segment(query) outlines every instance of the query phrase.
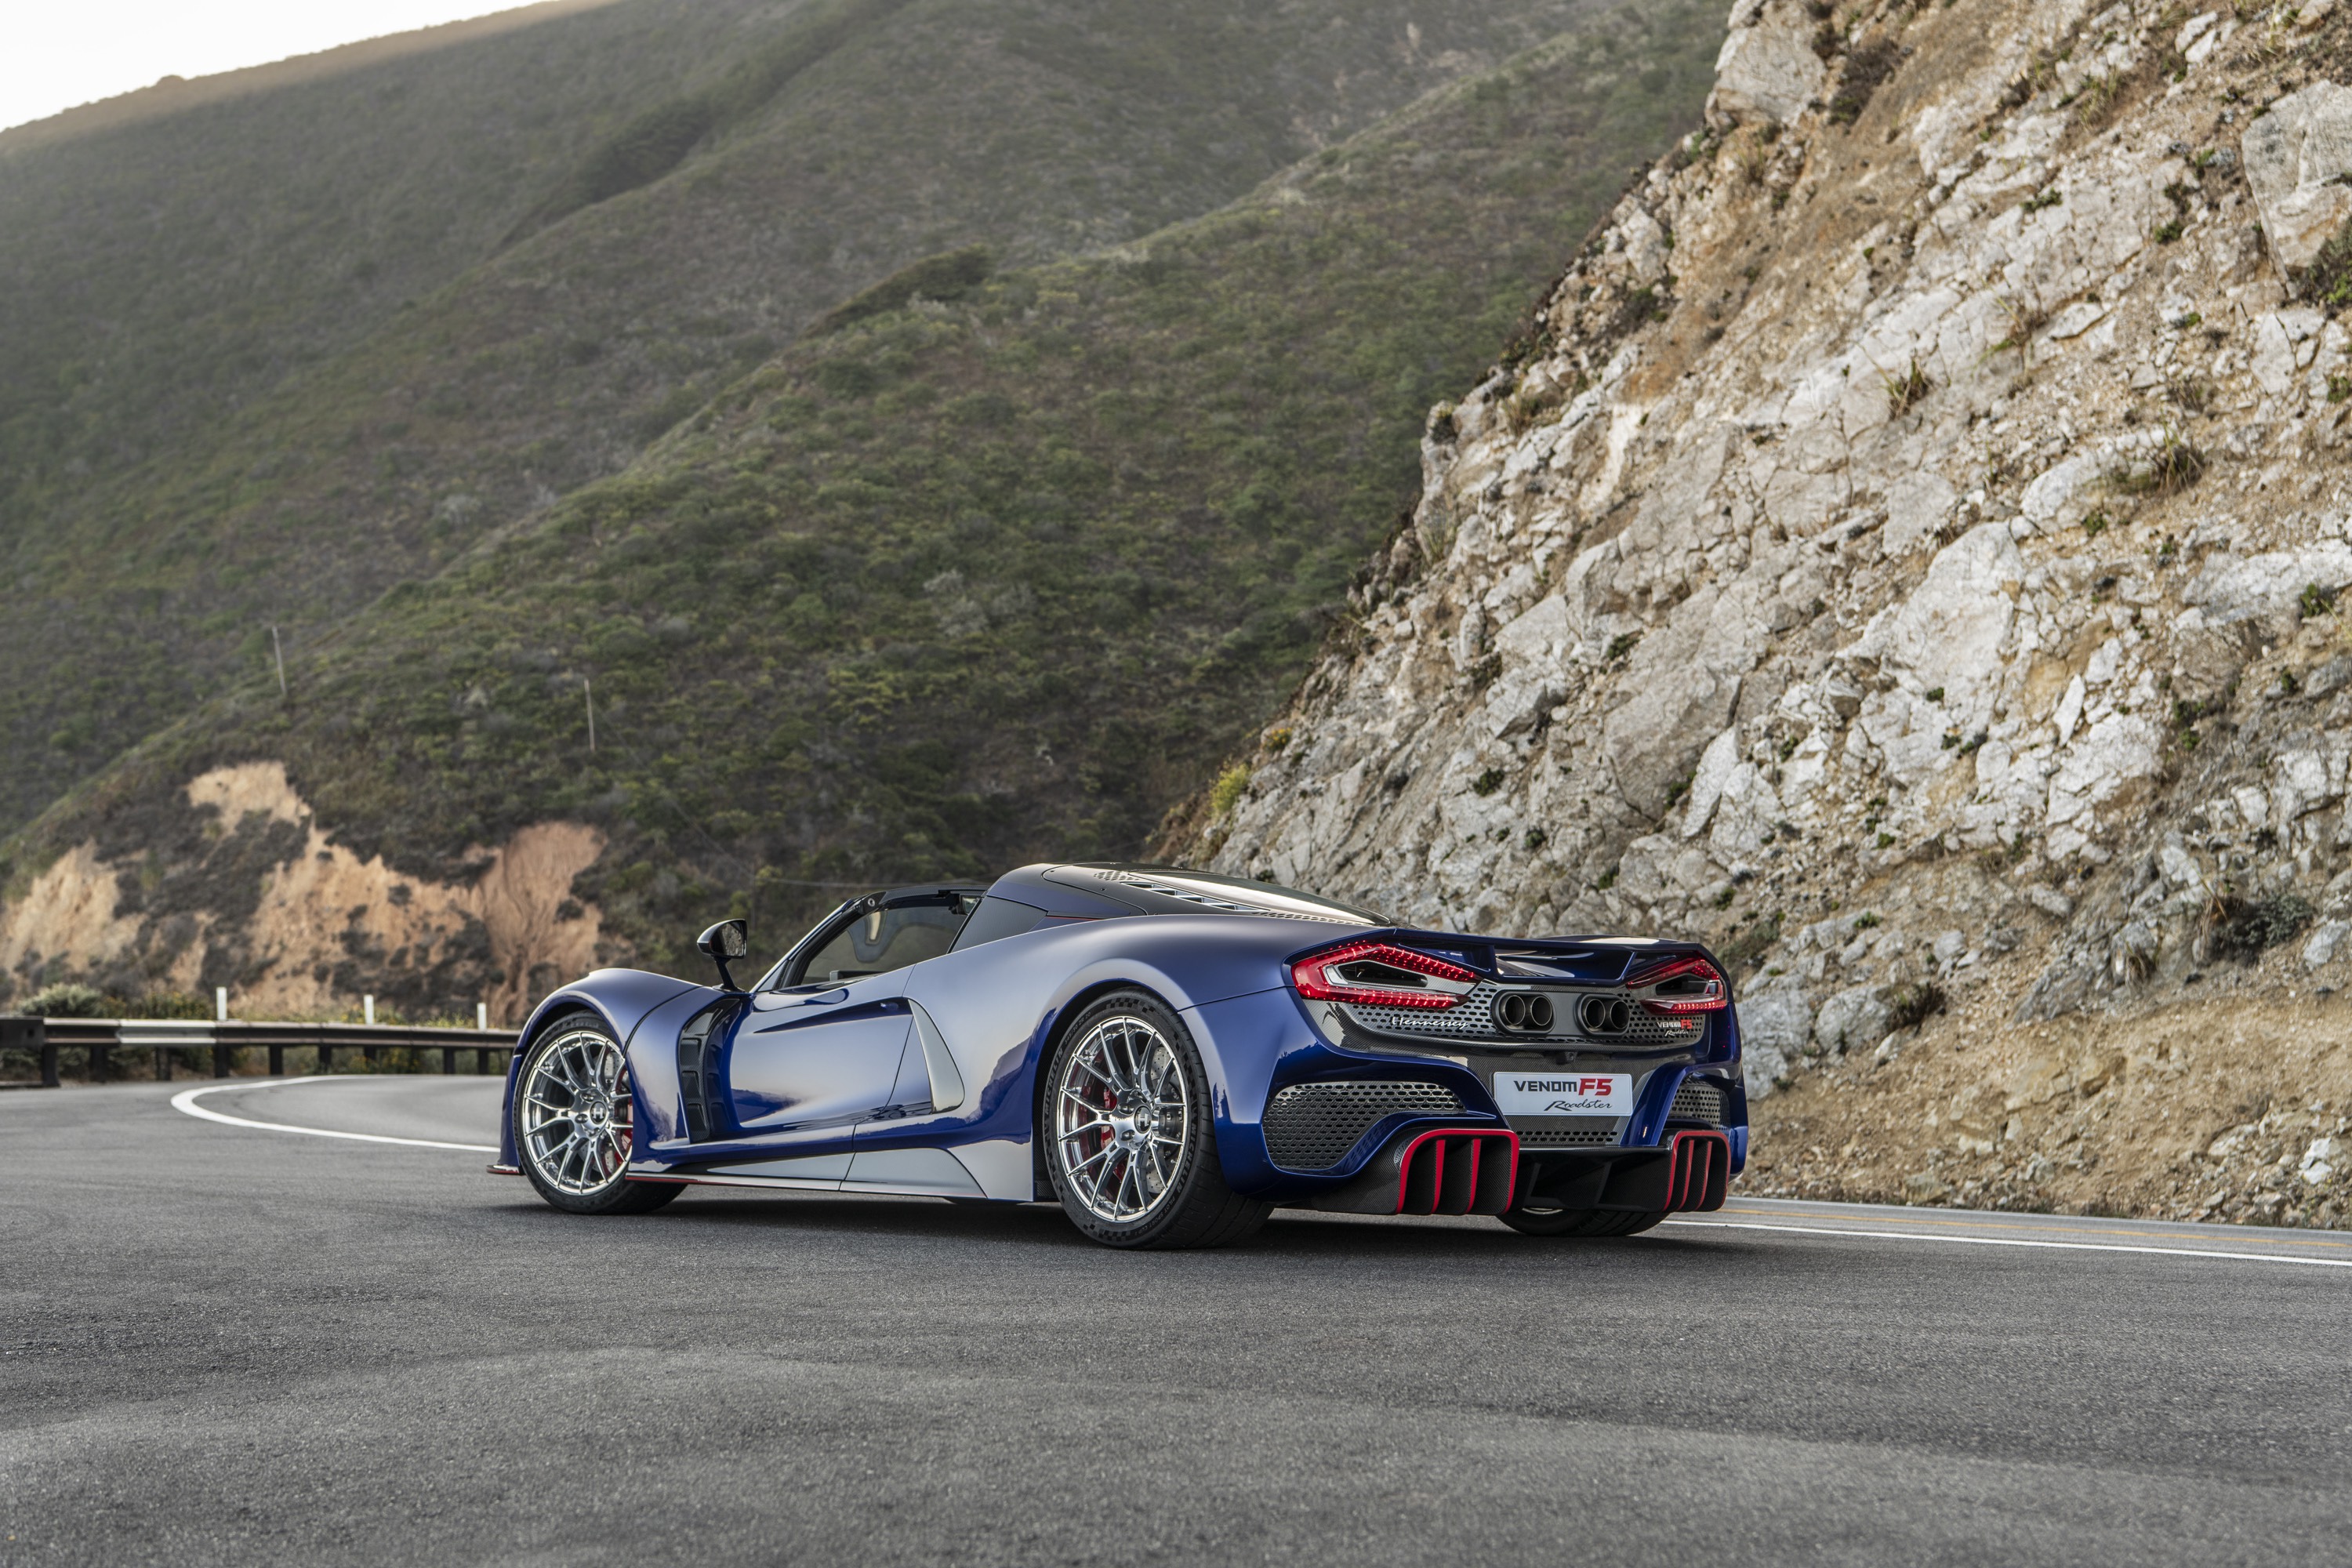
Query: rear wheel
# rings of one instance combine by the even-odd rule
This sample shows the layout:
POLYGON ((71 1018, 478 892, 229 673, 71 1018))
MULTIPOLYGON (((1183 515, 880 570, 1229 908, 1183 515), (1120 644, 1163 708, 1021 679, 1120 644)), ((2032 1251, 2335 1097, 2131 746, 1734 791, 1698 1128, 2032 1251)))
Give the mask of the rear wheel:
POLYGON ((624 1175, 633 1149, 634 1109, 626 1059, 620 1045, 594 1015, 580 1014, 559 1019, 540 1036, 518 1076, 511 1110, 513 1141, 523 1172, 548 1204, 572 1214, 644 1214, 671 1202, 682 1189, 676 1184, 635 1182, 624 1175))
POLYGON ((1071 1221, 1093 1240, 1117 1247, 1193 1247, 1223 1245, 1244 1238, 1261 1226, 1272 1205, 1235 1194, 1223 1182, 1215 1147, 1206 1075, 1195 1046, 1172 1010, 1141 992, 1111 994, 1087 1009, 1066 1033, 1049 1068, 1039 1133, 1049 1141, 1045 1163, 1055 1190, 1071 1221))
POLYGON ((1533 1209, 1519 1206, 1498 1215, 1503 1224, 1528 1235, 1584 1237, 1621 1237, 1639 1233, 1659 1225, 1666 1216, 1666 1213, 1588 1209, 1533 1209))

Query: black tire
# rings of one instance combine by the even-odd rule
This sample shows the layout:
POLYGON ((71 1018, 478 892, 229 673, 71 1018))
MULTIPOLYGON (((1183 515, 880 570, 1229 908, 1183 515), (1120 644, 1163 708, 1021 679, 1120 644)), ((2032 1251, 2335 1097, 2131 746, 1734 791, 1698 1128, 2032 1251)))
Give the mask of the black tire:
POLYGON ((563 1016, 541 1031, 518 1073, 508 1118, 519 1164, 540 1195, 554 1208, 581 1215, 645 1214, 667 1205, 684 1190, 680 1184, 635 1181, 625 1176, 626 1160, 634 1146, 634 1105, 623 1048, 599 1017, 583 1011, 563 1016), (558 1126, 565 1130, 560 1142, 553 1133, 558 1126))
POLYGON ((1664 1211, 1648 1212, 1589 1209, 1530 1209, 1522 1207, 1510 1210, 1498 1216, 1503 1224, 1525 1234, 1549 1237, 1606 1237, 1628 1236, 1648 1230, 1667 1218, 1664 1211))
POLYGON ((1146 993, 1129 991, 1110 994, 1087 1008, 1064 1033, 1048 1066, 1036 1128, 1051 1184, 1071 1222, 1090 1239, 1116 1248, 1222 1247, 1245 1238, 1262 1225, 1273 1205, 1235 1194, 1225 1184, 1217 1155, 1208 1080, 1197 1048, 1173 1011, 1146 993), (1075 1078, 1098 1102, 1073 1094, 1065 1111, 1065 1088, 1075 1078), (1181 1131, 1165 1131, 1181 1090, 1181 1131))

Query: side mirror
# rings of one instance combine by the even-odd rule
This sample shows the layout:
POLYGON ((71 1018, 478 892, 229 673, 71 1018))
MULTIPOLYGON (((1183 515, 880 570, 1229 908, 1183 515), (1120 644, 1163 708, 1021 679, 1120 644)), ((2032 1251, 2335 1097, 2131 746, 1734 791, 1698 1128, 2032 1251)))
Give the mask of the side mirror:
POLYGON ((748 922, 740 919, 730 919, 710 926, 696 940, 698 950, 712 960, 718 968, 722 989, 731 993, 742 991, 731 976, 730 962, 745 957, 748 952, 748 922))

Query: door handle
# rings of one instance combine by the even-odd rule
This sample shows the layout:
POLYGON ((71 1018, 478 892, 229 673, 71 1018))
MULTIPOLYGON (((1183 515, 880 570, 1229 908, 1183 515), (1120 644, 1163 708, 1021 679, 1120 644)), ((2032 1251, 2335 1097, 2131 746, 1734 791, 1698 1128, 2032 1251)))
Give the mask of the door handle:
POLYGON ((765 992, 753 999, 754 1011, 770 1012, 785 1008, 833 1005, 845 1000, 848 994, 846 987, 837 987, 819 994, 809 995, 793 995, 765 992))

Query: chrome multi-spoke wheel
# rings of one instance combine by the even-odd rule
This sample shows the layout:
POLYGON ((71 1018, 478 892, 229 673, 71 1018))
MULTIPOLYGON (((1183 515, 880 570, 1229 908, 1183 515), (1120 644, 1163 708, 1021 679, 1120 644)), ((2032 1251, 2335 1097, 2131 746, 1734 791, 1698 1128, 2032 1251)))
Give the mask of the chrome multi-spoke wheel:
POLYGON ((547 1184, 562 1192, 583 1196, 597 1193, 620 1179, 630 1153, 632 1110, 625 1060, 617 1044, 598 1029, 575 1028, 561 1033, 536 1055, 520 1089, 522 1152, 547 1184))
POLYGON ((1042 1084, 1038 1124, 1054 1187, 1073 1224, 1094 1240, 1119 1247, 1213 1247, 1239 1239, 1258 1227, 1271 1205, 1235 1194, 1224 1180, 1212 1120, 1209 1077, 1186 1024, 1174 1011, 1147 993, 1128 990, 1101 998, 1075 1017, 1055 1051, 1042 1084))
POLYGON ((626 1059, 620 1045, 598 1019, 583 1015, 560 1020, 533 1045, 513 1090, 512 1128, 517 1153, 534 1185, 551 1204, 576 1213, 642 1212, 675 1197, 677 1187, 631 1182, 625 1175, 633 1151, 634 1112, 626 1059))
POLYGON ((1106 1221, 1130 1222, 1143 1218, 1166 1199, 1181 1177, 1190 1142, 1192 1104, 1183 1068, 1168 1038, 1145 1017, 1117 1012, 1095 1023, 1063 1058, 1055 1120, 1055 1152, 1067 1187, 1091 1214, 1106 1221))

